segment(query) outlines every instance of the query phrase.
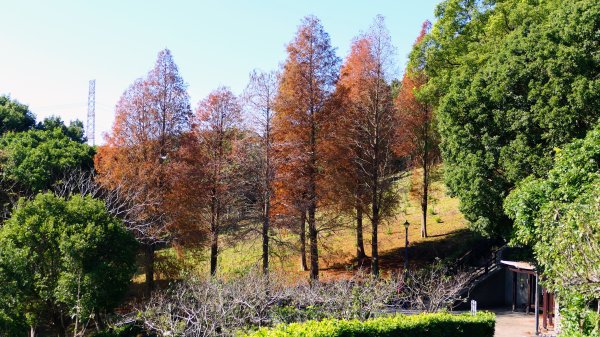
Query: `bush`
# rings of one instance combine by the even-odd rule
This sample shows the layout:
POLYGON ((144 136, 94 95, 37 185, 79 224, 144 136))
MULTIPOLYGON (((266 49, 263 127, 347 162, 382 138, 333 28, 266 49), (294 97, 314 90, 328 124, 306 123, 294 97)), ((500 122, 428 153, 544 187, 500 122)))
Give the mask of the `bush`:
MULTIPOLYGON (((136 241, 119 220, 107 212, 104 201, 78 195, 67 199, 46 193, 39 194, 32 200, 20 199, 10 218, 0 228, 0 337, 8 330, 19 330, 28 325, 33 330, 51 325, 57 335, 63 335, 70 324, 76 322, 75 326, 84 327, 95 312, 109 311, 117 306, 125 294, 135 271, 135 261, 136 241)), ((10 336, 20 335, 5 333, 10 336)))
POLYGON ((140 335, 144 335, 143 329, 133 324, 128 324, 130 325, 125 325, 117 327, 107 329, 96 333, 91 336, 95 337, 135 337, 140 335))
POLYGON ((166 291, 156 291, 151 298, 137 310, 136 316, 143 324, 146 330, 161 335, 184 336, 231 336, 237 331, 300 321, 328 319, 367 319, 372 318, 384 312, 386 304, 396 296, 397 282, 381 279, 359 273, 350 280, 343 280, 327 283, 304 283, 290 284, 285 275, 271 274, 268 278, 258 272, 249 272, 248 274, 228 279, 200 279, 192 278, 178 283, 166 291))
POLYGON ((582 294, 572 293, 560 297, 561 309, 560 307, 561 317, 561 336, 578 337, 600 337, 600 314, 592 310, 591 309, 591 304, 595 304, 593 299, 580 295, 582 294))
POLYGON ((490 337, 494 336, 495 315, 491 313, 479 313, 474 316, 468 314, 456 315, 445 313, 437 313, 433 314, 422 314, 411 316, 400 315, 376 318, 364 321, 354 320, 343 320, 329 319, 321 321, 310 321, 302 323, 283 324, 271 329, 265 328, 244 336, 249 337, 292 337, 296 336, 311 337, 343 337, 347 336, 358 337, 376 336, 381 337, 397 337, 401 336, 422 337, 434 336, 439 337, 460 337, 464 336, 483 337, 490 337))

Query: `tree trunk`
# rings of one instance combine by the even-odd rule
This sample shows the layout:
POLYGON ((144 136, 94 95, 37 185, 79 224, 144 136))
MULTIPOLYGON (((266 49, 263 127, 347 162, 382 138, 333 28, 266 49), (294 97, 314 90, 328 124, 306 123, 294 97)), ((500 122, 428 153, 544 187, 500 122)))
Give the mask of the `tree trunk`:
POLYGON ((57 313, 53 315, 53 321, 56 328, 57 337, 66 337, 66 330, 63 318, 63 316, 57 313))
POLYGON ((366 257, 364 246, 363 233, 363 212, 361 207, 357 205, 356 208, 356 235, 357 243, 356 241, 357 247, 357 256, 356 256, 358 260, 362 259, 366 257))
POLYGON ((263 218, 262 234, 262 253, 263 271, 264 275, 268 273, 269 265, 269 237, 270 217, 270 199, 268 195, 265 202, 264 219, 263 218))
POLYGON ((215 277, 217 269, 218 245, 218 232, 216 228, 212 226, 211 231, 211 241, 210 262, 210 275, 215 277))
POLYGON ((215 277, 217 269, 218 246, 219 216, 219 205, 217 195, 217 190, 214 186, 212 191, 211 212, 211 218, 210 231, 211 235, 210 258, 210 275, 215 277))
POLYGON ((428 237, 427 230, 427 220, 428 198, 428 187, 429 183, 428 174, 428 168, 425 162, 423 168, 423 178, 422 195, 421 204, 422 216, 422 220, 421 237, 425 238, 428 237))
POLYGON ((150 297, 149 296, 154 288, 154 271, 155 249, 155 245, 152 243, 146 243, 144 249, 145 258, 144 262, 145 264, 145 268, 146 296, 150 297))
POLYGON ((310 205, 308 212, 309 238, 310 242, 310 276, 311 280, 317 281, 319 278, 318 253, 317 238, 317 233, 315 217, 316 206, 313 200, 310 205))
MULTIPOLYGON (((429 151, 429 120, 430 119, 426 118, 424 126, 423 137, 424 142, 422 162, 423 172, 422 201, 421 199, 422 219, 421 237, 425 238, 428 236, 427 231, 427 215, 428 201, 429 179, 429 164, 430 160, 429 155, 430 155, 429 151)), ((425 115, 428 116, 427 109, 425 111, 425 115)))
MULTIPOLYGON (((372 275, 377 276, 379 275, 378 234, 379 216, 379 200, 378 196, 379 190, 378 181, 379 183, 378 169, 378 165, 374 165, 375 169, 373 173, 372 190, 372 215, 371 219, 372 223, 372 262, 371 271, 372 275)), ((375 163, 378 163, 377 159, 375 163)))
POLYGON ((95 308, 94 311, 94 319, 96 324, 97 331, 103 330, 105 327, 104 321, 103 321, 100 310, 97 308, 95 308))
POLYGON ((300 239, 301 261, 301 270, 303 271, 307 271, 308 269, 307 261, 306 256, 306 212, 303 210, 301 213, 300 239))
POLYGON ((379 276, 378 241, 378 235, 379 213, 379 206, 375 201, 373 205, 372 218, 372 262, 371 271, 374 276, 379 276))
POLYGON ((308 216, 309 237, 310 243, 310 279, 313 281, 318 281, 319 277, 317 230, 316 224, 317 194, 317 142, 316 129, 317 127, 315 117, 316 110, 311 111, 311 127, 310 148, 311 152, 309 172, 309 186, 308 195, 309 199, 308 216))
POLYGON ((35 337, 36 335, 36 327, 32 325, 31 327, 30 325, 30 328, 29 337, 35 337))

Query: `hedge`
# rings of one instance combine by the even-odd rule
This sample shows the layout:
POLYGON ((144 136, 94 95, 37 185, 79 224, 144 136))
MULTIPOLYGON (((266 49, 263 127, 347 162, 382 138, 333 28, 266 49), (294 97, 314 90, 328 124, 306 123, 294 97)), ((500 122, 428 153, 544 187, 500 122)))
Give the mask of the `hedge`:
POLYGON ((245 337, 367 337, 475 337, 494 337, 495 317, 494 313, 481 312, 474 316, 467 314, 456 315, 448 313, 421 314, 408 316, 400 315, 381 317, 364 321, 327 319, 322 321, 309 321, 302 323, 283 324, 272 328, 264 328, 250 334, 245 335, 245 337))

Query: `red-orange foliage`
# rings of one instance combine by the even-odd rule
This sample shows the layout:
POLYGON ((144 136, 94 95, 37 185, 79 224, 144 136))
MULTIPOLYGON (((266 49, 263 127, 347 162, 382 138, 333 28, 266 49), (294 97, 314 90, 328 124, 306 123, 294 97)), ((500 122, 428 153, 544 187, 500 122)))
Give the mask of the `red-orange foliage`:
MULTIPOLYGON (((393 70, 393 49, 388 31, 385 27, 382 16, 378 16, 370 30, 363 36, 353 42, 352 49, 343 66, 337 92, 342 102, 341 115, 337 120, 340 139, 338 145, 339 158, 346 161, 342 166, 346 196, 354 196, 353 202, 346 203, 355 205, 357 212, 357 244, 359 244, 362 228, 361 214, 369 201, 371 207, 370 218, 372 226, 372 273, 378 275, 378 228, 381 218, 388 214, 394 199, 391 178, 394 169, 392 148, 395 141, 397 122, 392 100, 391 88, 388 82, 388 78, 393 70), (344 158, 341 153, 347 153, 344 158)), ((358 252, 360 256, 360 246, 358 252)))
POLYGON ((238 204, 242 192, 239 187, 241 183, 238 168, 241 154, 237 149, 236 139, 241 121, 241 107, 237 98, 228 88, 221 87, 211 93, 199 103, 196 111, 198 123, 195 132, 198 138, 199 152, 204 159, 202 164, 205 175, 204 180, 205 192, 208 198, 205 208, 196 211, 209 217, 206 222, 211 235, 210 242, 211 249, 210 262, 212 276, 217 272, 218 240, 221 230, 231 221, 236 222, 235 217, 230 216, 229 212, 238 204))
POLYGON ((202 246, 207 242, 209 231, 205 223, 205 216, 202 211, 209 200, 207 192, 208 187, 206 180, 207 174, 205 167, 206 158, 200 148, 199 140, 195 132, 188 132, 180 137, 179 148, 170 164, 168 193, 166 203, 170 218, 173 221, 169 229, 177 246, 194 247, 202 246))
POLYGON ((136 218, 132 230, 140 241, 146 245, 146 280, 150 289, 153 284, 153 267, 155 242, 169 240, 172 235, 168 228, 176 225, 176 220, 168 213, 169 175, 175 162, 181 135, 190 129, 191 110, 185 84, 179 74, 169 50, 164 50, 159 53, 155 66, 145 78, 136 80, 124 93, 116 106, 115 121, 111 132, 106 137, 106 145, 99 148, 95 161, 95 166, 98 173, 98 183, 109 189, 119 188, 133 197, 131 201, 143 206, 136 218))
POLYGON ((291 205, 286 210, 301 208, 300 212, 307 212, 310 244, 310 274, 312 279, 318 279, 318 259, 317 228, 315 214, 322 200, 323 189, 321 189, 324 173, 320 168, 324 159, 322 153, 322 140, 327 135, 322 128, 325 121, 331 117, 326 108, 337 79, 339 61, 331 44, 329 37, 316 17, 310 16, 303 19, 294 39, 287 47, 288 57, 284 65, 276 101, 276 109, 278 113, 274 120, 274 137, 279 158, 278 171, 281 177, 277 184, 276 196, 282 205, 291 205))
MULTIPOLYGON (((400 121, 398 131, 399 142, 396 150, 400 155, 412 157, 414 167, 423 169, 423 173, 421 186, 419 194, 421 199, 422 219, 422 228, 421 233, 423 237, 427 237, 427 216, 428 194, 430 187, 430 179, 432 168, 439 160, 438 137, 435 128, 435 119, 433 106, 427 102, 427 97, 417 97, 417 92, 428 81, 425 75, 417 66, 407 68, 401 83, 401 87, 395 102, 400 121)), ((430 27, 430 23, 427 21, 423 24, 421 32, 415 43, 420 43, 430 27)))

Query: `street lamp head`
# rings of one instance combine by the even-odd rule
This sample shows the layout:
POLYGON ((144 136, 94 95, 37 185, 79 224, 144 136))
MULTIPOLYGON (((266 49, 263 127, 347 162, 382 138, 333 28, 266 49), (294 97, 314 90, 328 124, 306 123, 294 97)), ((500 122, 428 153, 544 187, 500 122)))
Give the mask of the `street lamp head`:
POLYGON ((407 230, 408 229, 410 224, 407 219, 406 221, 405 219, 404 226, 407 230))

